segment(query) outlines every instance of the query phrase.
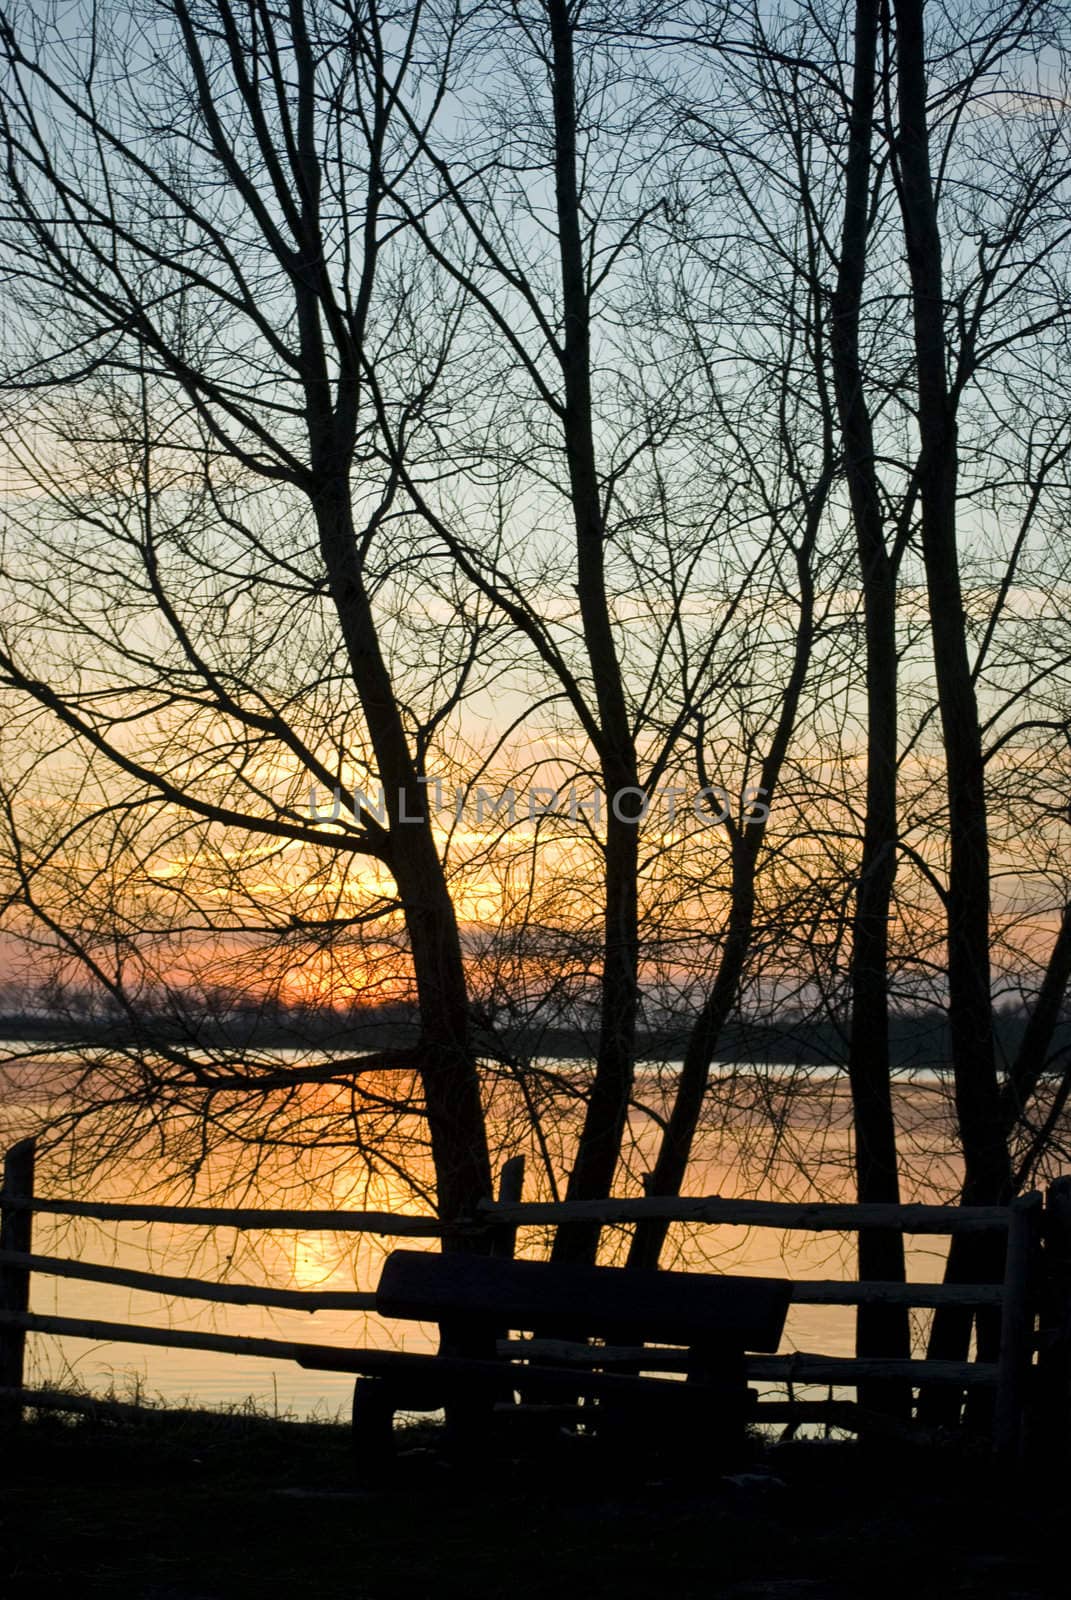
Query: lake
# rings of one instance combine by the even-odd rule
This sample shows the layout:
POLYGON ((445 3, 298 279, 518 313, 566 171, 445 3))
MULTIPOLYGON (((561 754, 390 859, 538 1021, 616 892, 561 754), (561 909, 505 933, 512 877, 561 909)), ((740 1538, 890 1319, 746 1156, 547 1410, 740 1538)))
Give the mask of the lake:
MULTIPOLYGON (((852 1199, 850 1117, 843 1077, 836 1069, 723 1068, 715 1078, 686 1192, 797 1200, 852 1199)), ((383 1257, 397 1242, 420 1249, 425 1241, 390 1241, 352 1234, 102 1223, 37 1216, 34 1234, 35 1252, 223 1281, 323 1290, 374 1289, 383 1257)), ((249 1403, 280 1414, 335 1417, 349 1406, 353 1378, 259 1358, 30 1335, 27 1382, 195 1405, 238 1406, 249 1403)), ((59 1151, 41 1159, 37 1191, 50 1197, 182 1204, 211 1203, 227 1190, 234 1205, 419 1210, 402 1184, 387 1171, 371 1176, 337 1152, 263 1155, 254 1174, 249 1155, 214 1156, 194 1181, 162 1172, 149 1155, 107 1166, 90 1181, 67 1173, 59 1151)), ((220 1306, 151 1293, 34 1275, 31 1303, 33 1311, 117 1322, 354 1346, 426 1351, 435 1347, 435 1328, 385 1321, 370 1314, 220 1306)), ((673 1228, 663 1263, 696 1270, 811 1278, 854 1276, 854 1240, 840 1236, 708 1225, 673 1228)), ((958 1176, 947 1111, 947 1086, 936 1074, 917 1073, 897 1080, 905 1200, 937 1201, 954 1197, 958 1176)), ((793 1306, 781 1349, 847 1356, 853 1351, 854 1311, 845 1308, 793 1306)), ((920 1281, 940 1279, 947 1241, 923 1236, 908 1241, 909 1276, 920 1281)), ((633 1193, 651 1155, 656 1128, 639 1110, 630 1119, 627 1161, 633 1193)), ((497 1102, 490 1124, 504 1155, 514 1152, 506 1133, 517 1126, 516 1109, 497 1102)), ((546 1245, 546 1230, 530 1229, 519 1234, 518 1253, 538 1255, 546 1245)), ((525 1198, 550 1197, 532 1150, 525 1198)), ((30 1068, 18 1082, 24 1117, 36 1099, 30 1068)), ((641 1074, 639 1096, 653 1103, 661 1095, 654 1078, 641 1074)), ((915 1337, 921 1349, 930 1313, 915 1311, 915 1337)), ((607 1235, 607 1260, 625 1235, 607 1235)), ((545 1062, 543 1067, 568 1074, 570 1063, 545 1062)))

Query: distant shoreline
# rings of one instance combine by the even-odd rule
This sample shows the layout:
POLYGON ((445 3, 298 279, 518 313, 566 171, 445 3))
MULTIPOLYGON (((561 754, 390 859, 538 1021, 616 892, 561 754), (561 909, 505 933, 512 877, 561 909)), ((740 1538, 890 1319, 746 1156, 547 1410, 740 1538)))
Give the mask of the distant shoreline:
MULTIPOLYGON (((203 1015, 177 1021, 149 1018, 143 1031, 109 1019, 48 1017, 18 1012, 0 1014, 0 1040, 13 1044, 128 1047, 134 1044, 204 1048, 352 1051, 407 1047, 417 1042, 416 1022, 394 1011, 391 1015, 304 1011, 291 1015, 264 1016, 252 1012, 225 1019, 203 1015)), ((833 1026, 788 1018, 780 1025, 735 1025, 726 1029, 713 1060, 723 1066, 756 1064, 841 1067, 846 1058, 845 1040, 833 1026)), ((891 1058, 894 1069, 948 1070, 947 1023, 942 1013, 931 1011, 894 1019, 891 1030, 891 1058)), ((594 1057, 594 1038, 579 1029, 550 1028, 504 1035, 504 1050, 518 1059, 584 1060, 594 1057)), ((687 1037, 685 1029, 641 1033, 637 1042, 637 1061, 662 1062, 681 1059, 687 1037)), ((1013 1056, 1025 1022, 1020 1016, 997 1016, 997 1041, 1006 1059, 1013 1056)), ((1071 1044, 1071 1018, 1059 1023, 1051 1053, 1071 1044)))

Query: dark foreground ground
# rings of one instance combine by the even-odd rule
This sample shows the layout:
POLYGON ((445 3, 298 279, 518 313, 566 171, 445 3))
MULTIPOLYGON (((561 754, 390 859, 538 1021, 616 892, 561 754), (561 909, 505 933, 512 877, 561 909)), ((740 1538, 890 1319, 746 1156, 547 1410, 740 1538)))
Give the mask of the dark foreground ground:
POLYGON ((535 1465, 505 1458, 466 1469, 444 1463, 429 1432, 412 1434, 390 1482, 366 1489, 356 1483, 346 1430, 336 1425, 277 1422, 254 1417, 148 1411, 135 1421, 41 1419, 0 1438, 0 1594, 7 1600, 44 1596, 106 1596, 124 1600, 255 1600, 278 1596, 357 1600, 520 1600, 580 1596, 665 1600, 847 1600, 985 1597, 989 1600, 1033 1600, 1070 1593, 1065 1483, 1008 1485, 983 1458, 938 1452, 871 1458, 845 1443, 797 1443, 769 1449, 729 1476, 705 1468, 701 1449, 677 1479, 638 1460, 602 1459, 575 1441, 535 1465))

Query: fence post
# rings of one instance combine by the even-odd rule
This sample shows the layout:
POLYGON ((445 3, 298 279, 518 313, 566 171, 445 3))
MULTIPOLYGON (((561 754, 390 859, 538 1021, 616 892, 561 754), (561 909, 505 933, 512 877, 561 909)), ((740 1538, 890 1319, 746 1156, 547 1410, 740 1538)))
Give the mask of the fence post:
MULTIPOLYGON (((35 1141, 30 1137, 14 1145, 6 1154, 3 1170, 3 1185, 0 1191, 0 1250, 29 1255, 32 1241, 32 1209, 13 1208, 8 1202, 15 1199, 32 1201, 34 1188, 35 1141)), ((24 1382, 25 1328, 0 1326, 0 1389, 20 1390, 24 1382)), ((27 1268, 0 1264, 0 1310, 23 1314, 28 1310, 30 1274, 27 1268)), ((0 1400, 0 1423, 12 1425, 21 1419, 22 1406, 16 1394, 0 1400)))
POLYGON ((1010 1206, 1002 1308, 997 1387, 993 1432, 993 1448, 1002 1462, 1013 1468, 1021 1461, 1024 1442, 1024 1422, 1028 1402, 1034 1340, 1035 1295, 1034 1278, 1042 1212, 1042 1196, 1036 1191, 1015 1199, 1010 1206))
MULTIPOLYGON (((525 1158, 522 1153, 506 1160, 502 1167, 499 1178, 498 1202, 505 1204, 519 1203, 522 1198, 525 1169, 525 1158)), ((517 1226, 510 1224, 501 1224, 496 1227, 491 1253, 497 1257, 512 1258, 515 1252, 517 1226)))
POLYGON ((1054 1468, 1063 1469, 1071 1459, 1071 1175, 1062 1175, 1049 1186, 1046 1196, 1042 1256, 1042 1327, 1039 1345, 1039 1400, 1037 1424, 1039 1450, 1054 1468))

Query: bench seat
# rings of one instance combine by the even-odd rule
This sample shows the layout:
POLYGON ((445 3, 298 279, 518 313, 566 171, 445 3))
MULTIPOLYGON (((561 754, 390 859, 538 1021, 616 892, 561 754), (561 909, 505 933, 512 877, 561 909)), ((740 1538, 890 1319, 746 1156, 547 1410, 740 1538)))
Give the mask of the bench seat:
POLYGON ((750 1398, 744 1372, 744 1352, 777 1350, 792 1290, 785 1280, 563 1264, 462 1254, 396 1250, 386 1259, 376 1293, 376 1310, 387 1318, 438 1323, 441 1332, 438 1355, 409 1355, 398 1352, 353 1352, 359 1377, 354 1396, 354 1442, 366 1465, 390 1455, 394 1412, 446 1409, 452 1433, 466 1435, 469 1446, 482 1437, 492 1411, 509 1410, 515 1400, 577 1404, 585 1429, 612 1440, 701 1429, 711 1443, 741 1438, 750 1398), (644 1374, 646 1348, 660 1371, 675 1365, 687 1381, 644 1374), (539 1358, 558 1343, 565 1359, 539 1358), (507 1338, 516 1331, 536 1336, 527 1342, 507 1338))

